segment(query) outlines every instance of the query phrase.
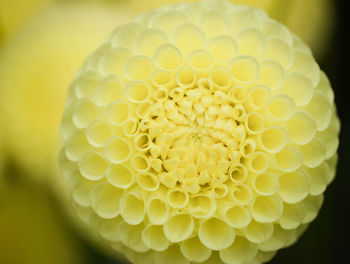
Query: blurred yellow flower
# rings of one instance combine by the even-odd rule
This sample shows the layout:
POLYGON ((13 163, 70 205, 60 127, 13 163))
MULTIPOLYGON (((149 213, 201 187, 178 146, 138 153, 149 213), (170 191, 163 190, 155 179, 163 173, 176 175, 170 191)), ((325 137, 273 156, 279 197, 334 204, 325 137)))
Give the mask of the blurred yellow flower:
POLYGON ((0 40, 7 37, 13 33, 19 27, 23 24, 32 16, 43 8, 49 3, 54 0, 1 0, 0 5, 0 40))
POLYGON ((64 223, 56 205, 53 201, 52 197, 46 192, 28 184, 12 184, 1 194, 0 209, 0 263, 17 264, 45 264, 49 263, 56 264, 79 264, 88 263, 76 238, 64 223))
POLYGON ((308 47, 283 25, 270 18, 260 9, 236 5, 226 1, 210 1, 183 3, 152 10, 141 15, 133 22, 119 27, 96 52, 90 56, 71 84, 61 129, 64 145, 60 158, 64 176, 69 184, 76 210, 84 221, 91 224, 114 249, 123 253, 134 263, 178 264, 199 263, 263 263, 272 258, 276 251, 294 243, 317 215, 322 203, 324 190, 334 177, 340 125, 335 109, 333 92, 326 76, 319 68, 308 47))
POLYGON ((326 52, 329 45, 330 38, 332 37, 332 31, 335 27, 335 1, 331 0, 310 0, 306 1, 302 0, 288 0, 291 1, 287 10, 290 10, 288 14, 282 22, 286 24, 291 31, 299 35, 311 48, 316 57, 322 58, 322 55, 326 52))
MULTIPOLYGON (((316 57, 321 57, 327 47, 328 42, 331 35, 331 31, 334 26, 334 4, 332 0, 266 0, 229 0, 236 4, 242 4, 254 7, 259 7, 265 10, 269 15, 271 17, 285 24, 292 32, 296 34, 311 47, 316 57)), ((126 0, 130 5, 130 9, 135 11, 137 13, 167 4, 183 2, 182 0, 149 0, 145 1, 139 0, 126 0)), ((200 0, 189 0, 194 2, 200 0)))
POLYGON ((57 172, 57 154, 60 142, 59 137, 59 126, 64 106, 64 100, 71 79, 88 54, 94 50, 97 46, 113 29, 127 18, 127 13, 116 6, 112 9, 106 8, 102 5, 64 4, 57 4, 45 10, 32 20, 2 47, 0 58, 0 106, 4 123, 4 135, 5 149, 19 165, 27 169, 28 173, 38 177, 47 176, 57 172))

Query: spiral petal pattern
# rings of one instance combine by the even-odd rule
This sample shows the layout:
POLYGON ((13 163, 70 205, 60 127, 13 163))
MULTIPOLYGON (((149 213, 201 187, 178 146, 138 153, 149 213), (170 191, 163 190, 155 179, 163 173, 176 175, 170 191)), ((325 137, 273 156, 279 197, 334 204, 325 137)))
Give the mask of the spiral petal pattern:
POLYGON ((61 129, 64 145, 61 154, 61 164, 72 191, 74 202, 84 221, 90 223, 116 250, 120 250, 134 263, 219 263, 236 264, 263 263, 272 258, 276 251, 295 242, 316 215, 322 203, 323 193, 334 177, 339 128, 331 87, 326 76, 319 68, 308 48, 284 26, 271 19, 261 10, 220 1, 204 1, 199 3, 183 3, 152 10, 140 16, 132 23, 119 27, 96 52, 91 55, 71 85, 61 129))

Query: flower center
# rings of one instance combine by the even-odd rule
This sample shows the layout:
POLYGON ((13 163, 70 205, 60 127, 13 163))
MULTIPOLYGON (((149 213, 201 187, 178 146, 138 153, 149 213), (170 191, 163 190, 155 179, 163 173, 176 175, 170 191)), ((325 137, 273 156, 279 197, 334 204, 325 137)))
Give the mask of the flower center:
MULTIPOLYGON (((230 91, 215 89, 208 79, 202 77, 200 81, 185 89, 181 87, 173 88, 167 95, 163 94, 161 99, 156 97, 149 119, 142 120, 141 130, 150 136, 149 150, 146 154, 150 162, 150 166, 160 175, 160 181, 167 187, 181 186, 184 190, 190 193, 196 193, 204 189, 206 190, 223 183, 229 179, 229 173, 240 163, 241 155, 239 150, 245 142, 244 116, 245 112, 242 105, 234 103, 230 98, 230 91)), ((250 144, 246 144, 245 151, 247 155, 255 150, 250 144)))

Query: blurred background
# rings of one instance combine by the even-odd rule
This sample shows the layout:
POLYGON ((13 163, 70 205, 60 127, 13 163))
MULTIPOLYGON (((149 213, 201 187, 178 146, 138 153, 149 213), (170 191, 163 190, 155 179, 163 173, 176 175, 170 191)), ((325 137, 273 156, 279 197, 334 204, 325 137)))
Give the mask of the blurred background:
MULTIPOLYGON (((68 208, 69 198, 64 195, 57 162, 59 147, 59 127, 66 94, 70 82, 89 54, 100 45, 116 26, 129 21, 140 12, 169 3, 180 2, 175 0, 0 0, 0 264, 42 264, 46 263, 69 264, 107 264, 118 263, 109 252, 95 243, 93 236, 83 228, 79 228, 68 208)), ((336 263, 347 259, 349 228, 350 183, 350 165, 349 160, 350 138, 350 119, 348 110, 349 100, 347 96, 349 51, 345 30, 349 24, 346 15, 345 0, 230 0, 235 3, 246 4, 263 8, 274 18, 285 24, 311 47, 316 59, 331 81, 342 126, 337 177, 325 193, 324 203, 319 215, 306 232, 294 246, 280 251, 270 263, 322 263, 336 263)))

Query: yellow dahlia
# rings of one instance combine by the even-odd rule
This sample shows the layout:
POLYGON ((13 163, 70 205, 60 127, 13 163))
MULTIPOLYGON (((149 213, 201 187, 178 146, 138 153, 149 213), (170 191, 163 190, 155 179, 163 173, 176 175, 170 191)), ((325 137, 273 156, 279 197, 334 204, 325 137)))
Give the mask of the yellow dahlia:
POLYGON ((270 260, 278 249, 292 245, 316 216, 322 203, 323 193, 335 174, 339 127, 332 90, 325 74, 321 72, 308 47, 284 26, 269 17, 260 9, 236 5, 226 1, 203 1, 198 3, 184 3, 167 6, 144 13, 133 22, 120 27, 90 56, 71 84, 61 129, 64 144, 60 158, 64 176, 69 184, 76 211, 82 220, 90 224, 115 250, 124 253, 132 263, 221 263, 234 264, 262 263, 270 260))
POLYGON ((57 157, 59 150, 60 140, 58 131, 62 112, 64 108, 64 101, 70 81, 86 56, 96 48, 99 44, 113 29, 127 18, 127 12, 120 10, 116 6, 111 10, 103 5, 65 4, 56 4, 42 12, 32 20, 3 45, 0 56, 0 99, 1 117, 4 124, 3 129, 5 148, 17 164, 35 177, 43 179, 58 172, 57 157))

